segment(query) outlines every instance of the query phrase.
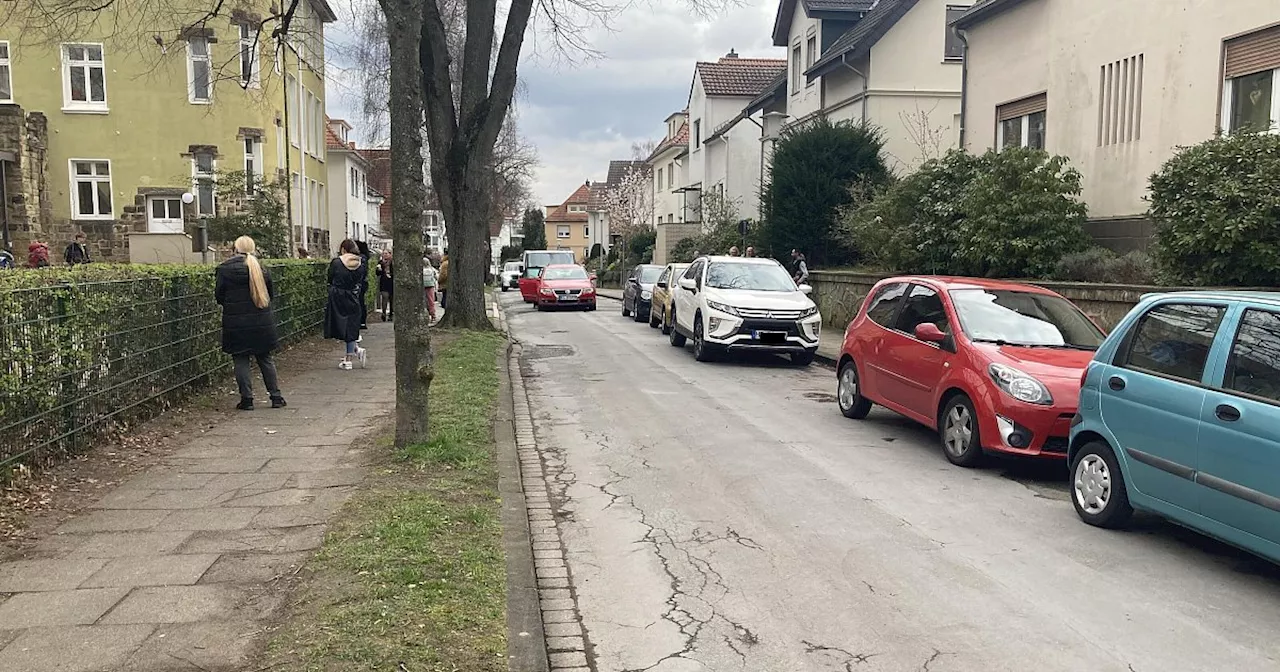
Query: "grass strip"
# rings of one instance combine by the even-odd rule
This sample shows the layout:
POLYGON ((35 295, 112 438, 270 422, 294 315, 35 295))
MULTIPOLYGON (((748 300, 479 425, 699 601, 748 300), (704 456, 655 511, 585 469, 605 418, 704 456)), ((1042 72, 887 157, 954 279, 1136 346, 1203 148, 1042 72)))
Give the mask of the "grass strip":
POLYGON ((333 521, 322 548, 309 565, 299 605, 269 646, 268 658, 283 670, 379 670, 498 672, 506 669, 505 559, 502 550, 499 490, 492 427, 499 380, 495 356, 504 339, 496 333, 439 331, 435 336, 436 360, 430 399, 430 442, 391 452, 389 435, 379 438, 379 452, 387 456, 333 521))

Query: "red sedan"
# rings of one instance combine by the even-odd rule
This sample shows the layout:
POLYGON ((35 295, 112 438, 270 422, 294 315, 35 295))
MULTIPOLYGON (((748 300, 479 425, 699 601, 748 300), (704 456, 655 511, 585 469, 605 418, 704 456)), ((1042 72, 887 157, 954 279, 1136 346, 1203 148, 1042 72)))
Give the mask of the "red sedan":
POLYGON ((864 419, 876 403, 939 431, 946 457, 959 466, 977 466, 986 452, 1058 459, 1065 459, 1071 420, 1077 409, 1081 376, 1104 337, 1102 330, 1072 303, 1054 292, 1030 285, 978 279, 926 276, 890 278, 877 283, 846 331, 838 368, 838 403, 845 417, 864 419))
POLYGON ((581 265, 557 264, 544 267, 539 274, 534 302, 538 310, 546 310, 551 308, 574 307, 595 310, 597 298, 594 285, 591 278, 581 265))

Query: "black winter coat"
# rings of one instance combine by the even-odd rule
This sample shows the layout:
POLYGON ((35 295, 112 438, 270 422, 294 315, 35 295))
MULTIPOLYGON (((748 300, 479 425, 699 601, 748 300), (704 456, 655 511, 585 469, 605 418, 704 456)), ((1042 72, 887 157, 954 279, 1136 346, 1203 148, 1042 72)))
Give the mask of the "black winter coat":
POLYGON ((353 255, 343 255, 332 260, 328 270, 329 294, 325 312, 324 337, 349 342, 359 340, 362 317, 363 301, 361 293, 367 284, 367 268, 363 260, 353 255), (360 262, 356 268, 349 268, 345 262, 343 257, 360 262))
MULTIPOLYGON (((219 265, 216 271, 215 298, 218 304, 222 306, 222 349, 228 354, 266 354, 276 349, 278 345, 276 321, 271 305, 260 309, 253 303, 250 290, 248 268, 242 255, 236 255, 219 265)), ((268 269, 262 268, 269 297, 274 298, 274 287, 268 269)))

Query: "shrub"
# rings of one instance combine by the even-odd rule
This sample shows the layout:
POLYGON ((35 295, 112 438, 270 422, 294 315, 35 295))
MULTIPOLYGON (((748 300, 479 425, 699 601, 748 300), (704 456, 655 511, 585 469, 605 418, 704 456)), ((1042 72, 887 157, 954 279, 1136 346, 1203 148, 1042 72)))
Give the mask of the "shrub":
POLYGON ((523 243, 523 250, 539 250, 546 249, 547 245, 544 214, 540 209, 530 208, 524 212, 522 219, 523 243))
POLYGON ((839 234, 850 237, 869 261, 897 271, 992 277, 1046 277, 1054 271, 1060 257, 1088 249, 1089 240, 1082 227, 1087 209, 1078 199, 1081 188, 1081 174, 1067 166, 1066 158, 1031 149, 1008 149, 977 156, 954 149, 940 159, 928 161, 915 173, 887 187, 876 189, 863 186, 850 195, 852 204, 844 209, 839 234))
MULTIPOLYGON (((734 246, 741 247, 740 252, 745 253, 744 239, 739 228, 740 218, 736 203, 719 195, 708 193, 701 197, 701 211, 703 222, 703 234, 683 239, 674 246, 670 254, 670 261, 674 263, 687 263, 692 261, 696 253, 701 254, 728 254, 729 249, 734 246)), ((753 222, 749 227, 745 240, 745 245, 758 245, 759 229, 753 222)))
POLYGON ((762 194, 765 223, 760 232, 759 241, 770 254, 782 256, 794 248, 804 251, 812 265, 832 265, 853 261, 842 257, 840 248, 831 248, 827 243, 840 209, 851 201, 849 185, 860 180, 880 185, 889 180, 891 175, 880 154, 885 140, 878 129, 845 121, 835 122, 820 118, 814 121, 794 126, 784 132, 773 153, 769 181, 762 194))
MULTIPOLYGON (((6 359, 0 370, 0 439, 0 465, 39 464, 74 453, 121 425, 154 412, 199 387, 227 376, 230 358, 221 352, 221 316, 213 297, 214 268, 207 265, 94 265, 0 272, 0 342, 6 343, 6 359)), ((327 296, 326 263, 317 261, 265 260, 262 265, 270 269, 275 291, 273 301, 280 338, 290 340, 313 333, 321 321, 327 296)))
POLYGON ((262 180, 243 171, 230 171, 219 174, 216 187, 219 203, 226 206, 219 209, 218 214, 208 220, 208 233, 210 242, 222 243, 228 247, 236 238, 247 235, 255 239, 258 254, 263 257, 286 258, 292 256, 286 213, 287 206, 284 197, 286 185, 283 179, 272 181, 262 180), (252 179, 253 197, 247 197, 246 193, 252 179))
POLYGON ((1067 255, 1059 261, 1051 277, 1052 279, 1068 281, 1146 285, 1155 283, 1156 279, 1152 259, 1146 252, 1134 251, 1119 257, 1113 252, 1103 247, 1094 247, 1083 252, 1067 255))
POLYGON ((1175 282, 1208 285, 1274 286, 1280 284, 1280 135, 1239 133, 1183 148, 1150 178, 1150 215, 1156 226, 1154 254, 1162 270, 1175 282))

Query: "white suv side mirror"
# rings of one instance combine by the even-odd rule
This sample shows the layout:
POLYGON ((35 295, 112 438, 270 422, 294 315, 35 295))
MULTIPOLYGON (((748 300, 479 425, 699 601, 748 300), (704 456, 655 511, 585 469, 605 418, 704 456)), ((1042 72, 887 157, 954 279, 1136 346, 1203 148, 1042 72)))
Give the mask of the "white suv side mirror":
POLYGON ((681 288, 685 290, 692 291, 696 291, 697 287, 696 283, 693 279, 681 277, 678 283, 681 288))
POLYGON ((806 295, 811 294, 813 288, 807 284, 802 284, 798 286, 799 291, 806 295))

